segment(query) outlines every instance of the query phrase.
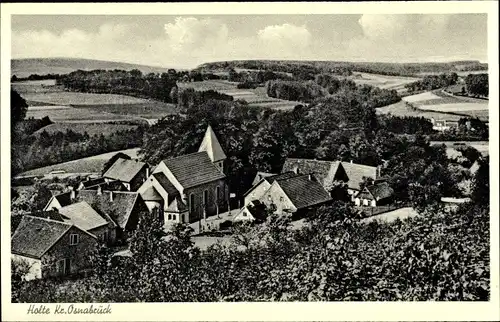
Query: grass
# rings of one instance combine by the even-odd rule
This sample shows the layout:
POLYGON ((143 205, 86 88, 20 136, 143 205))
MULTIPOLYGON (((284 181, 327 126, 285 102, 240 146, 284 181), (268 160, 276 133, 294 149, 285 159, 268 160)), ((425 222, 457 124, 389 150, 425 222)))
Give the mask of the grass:
POLYGON ((83 109, 88 109, 97 112, 101 112, 127 116, 137 116, 145 118, 154 118, 156 119, 161 118, 167 115, 177 113, 176 105, 157 101, 151 101, 145 103, 127 104, 113 104, 83 105, 79 105, 73 104, 72 106, 76 108, 83 109))
POLYGON ((377 114, 390 114, 394 116, 405 117, 403 116, 418 117, 424 117, 429 119, 433 118, 437 120, 445 119, 448 120, 457 121, 464 116, 453 114, 441 113, 432 111, 428 111, 413 109, 407 105, 404 101, 400 101, 400 102, 379 108, 376 109, 377 114))
POLYGON ((207 80, 207 81, 187 83, 178 83, 179 88, 192 88, 198 91, 214 90, 231 96, 236 100, 244 100, 251 106, 285 110, 288 109, 293 109, 295 106, 303 103, 295 101, 290 101, 269 97, 267 96, 265 87, 258 87, 254 89, 239 89, 236 87, 238 83, 221 80, 207 80))
POLYGON ((384 89, 393 89, 399 91, 405 90, 404 85, 410 83, 420 80, 419 78, 399 76, 391 76, 375 74, 365 73, 356 73, 352 76, 348 78, 352 79, 356 84, 365 84, 370 85, 384 89))
POLYGON ((367 223, 372 221, 391 222, 397 219, 403 220, 407 218, 418 216, 418 214, 413 208, 409 207, 404 207, 406 208, 402 208, 392 211, 366 218, 361 220, 362 222, 367 223))
POLYGON ((113 133, 119 131, 128 130, 137 128, 137 125, 116 124, 98 123, 54 123, 43 128, 35 132, 35 135, 45 131, 49 133, 59 132, 66 132, 67 130, 71 130, 77 133, 83 133, 87 132, 90 136, 95 135, 104 134, 104 135, 113 133))
POLYGON ((462 143, 466 145, 470 146, 474 148, 484 155, 488 155, 489 153, 489 141, 471 141, 473 142, 465 141, 431 141, 430 144, 433 145, 445 145, 447 149, 447 153, 448 153, 448 149, 452 150, 450 149, 456 150, 457 144, 461 144, 462 143))
POLYGON ((83 174, 100 173, 102 169, 104 164, 114 155, 119 152, 124 153, 128 155, 132 158, 137 158, 137 154, 140 148, 135 148, 126 150, 111 152, 94 156, 71 161, 44 167, 27 171, 20 174, 19 176, 41 176, 46 175, 53 171, 59 170, 63 170, 67 174, 83 174))
POLYGON ((75 122, 79 123, 98 122, 120 121, 127 120, 133 120, 134 118, 126 115, 122 115, 107 113, 95 109, 71 108, 62 108, 58 109, 28 109, 26 116, 27 118, 31 117, 40 119, 47 116, 54 122, 75 122))

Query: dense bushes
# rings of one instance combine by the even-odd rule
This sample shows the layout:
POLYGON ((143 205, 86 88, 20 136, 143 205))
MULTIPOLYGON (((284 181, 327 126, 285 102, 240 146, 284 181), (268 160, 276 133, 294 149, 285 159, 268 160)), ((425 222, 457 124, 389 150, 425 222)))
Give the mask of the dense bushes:
POLYGON ((310 81, 305 82, 291 81, 270 81, 266 83, 266 91, 268 96, 281 99, 293 101, 310 102, 316 98, 325 96, 325 90, 320 86, 314 82, 310 81))
POLYGON ((444 88, 448 86, 455 85, 458 79, 458 74, 454 73, 443 73, 439 75, 427 75, 423 77, 423 79, 412 83, 406 84, 405 87, 409 92, 412 92, 426 90, 432 90, 440 88, 444 88))
POLYGON ((471 95, 475 96, 484 97, 488 97, 489 93, 489 84, 488 75, 489 74, 486 73, 482 74, 470 74, 467 76, 465 81, 467 86, 467 90, 471 95))

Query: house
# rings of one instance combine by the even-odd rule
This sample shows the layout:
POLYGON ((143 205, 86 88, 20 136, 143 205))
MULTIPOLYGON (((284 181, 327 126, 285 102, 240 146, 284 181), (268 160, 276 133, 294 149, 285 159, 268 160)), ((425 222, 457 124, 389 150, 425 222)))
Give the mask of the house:
POLYGON ((277 180, 273 182, 268 190, 264 194, 259 201, 264 204, 269 208, 274 207, 276 213, 280 214, 285 213, 295 214, 300 217, 307 214, 309 210, 316 208, 332 200, 329 193, 323 187, 312 175, 300 175, 281 180, 277 180))
POLYGON ((104 213, 101 215, 95 210, 85 201, 82 201, 57 209, 61 216, 62 221, 73 224, 97 237, 99 241, 109 244, 115 243, 116 239, 116 231, 117 225, 109 216, 104 213))
POLYGON ((242 222, 261 222, 265 221, 266 217, 266 206, 262 203, 260 201, 256 200, 243 207, 234 217, 232 220, 233 223, 242 222))
POLYGON ((369 206, 374 207, 378 206, 385 205, 391 202, 393 197, 394 191, 387 182, 380 182, 366 187, 360 192, 354 196, 354 201, 357 206, 369 206))
POLYGON ((81 190, 96 190, 100 189, 104 191, 129 191, 129 190, 125 183, 118 181, 107 181, 109 182, 105 182, 95 185, 93 185, 81 190))
POLYGON ((92 179, 89 177, 87 177, 87 179, 83 181, 81 181, 77 188, 77 190, 82 190, 90 188, 101 184, 105 183, 105 179, 101 177, 92 179))
POLYGON ((52 197, 44 208, 43 211, 47 211, 53 209, 58 209, 65 206, 69 205, 72 203, 71 196, 71 192, 65 192, 67 193, 62 193, 55 195, 52 197))
MULTIPOLYGON (((65 199, 69 196, 70 204, 84 201, 92 207, 98 213, 105 218, 110 217, 117 226, 116 239, 126 239, 129 233, 135 229, 142 213, 149 213, 147 206, 141 196, 138 192, 120 191, 104 191, 99 188, 96 190, 87 190, 73 191, 66 193, 65 199)), ((61 197, 56 195, 51 198, 44 210, 58 209, 63 208, 57 206, 56 200, 61 197)))
POLYGON ((111 165, 111 167, 102 175, 106 182, 114 181, 118 181, 124 184, 129 191, 136 191, 144 182, 149 175, 149 167, 146 163, 134 160, 119 158, 111 165))
POLYGON ((459 126, 458 121, 448 120, 436 120, 433 118, 431 118, 431 121, 433 125, 433 128, 434 130, 443 132, 444 131, 448 131, 452 129, 457 129, 459 126))
POLYGON ((376 167, 358 164, 352 162, 330 161, 310 159, 305 159, 287 158, 282 169, 282 173, 291 171, 300 174, 313 174, 318 181, 328 191, 336 181, 342 181, 347 183, 349 195, 354 196, 360 189, 360 183, 366 178, 376 179, 380 177, 380 167, 376 167))
POLYGON ((11 257, 14 262, 19 261, 27 262, 30 266, 29 272, 25 278, 28 279, 43 278, 51 276, 58 276, 74 274, 81 272, 89 268, 89 255, 94 251, 97 244, 97 237, 85 231, 74 224, 25 215, 21 220, 14 234, 11 239, 11 257))
POLYGON ((198 152, 161 161, 156 167, 152 173, 138 190, 150 209, 158 208, 165 221, 172 220, 187 223, 191 223, 227 210, 229 192, 224 172, 224 162, 226 157, 210 125, 206 132, 202 143, 198 152))
POLYGON ((286 173, 264 176, 244 194, 244 206, 249 205, 253 201, 261 199, 261 198, 271 186, 274 181, 279 180, 283 180, 292 177, 298 176, 300 175, 293 172, 284 172, 286 173))

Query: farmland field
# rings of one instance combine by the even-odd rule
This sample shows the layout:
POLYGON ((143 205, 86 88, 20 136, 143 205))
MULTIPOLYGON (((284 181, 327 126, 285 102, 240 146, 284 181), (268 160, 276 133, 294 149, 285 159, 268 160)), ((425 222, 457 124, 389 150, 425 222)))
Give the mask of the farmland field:
POLYGON ((129 116, 101 112, 97 110, 88 108, 66 108, 52 109, 28 109, 26 115, 27 119, 31 117, 39 119, 48 116, 52 121, 57 122, 78 122, 80 123, 97 122, 122 121, 127 120, 134 120, 134 118, 129 116))
POLYGON ((125 153, 134 159, 138 157, 139 148, 135 148, 126 150, 111 152, 94 156, 71 161, 53 165, 31 170, 25 172, 20 174, 19 177, 24 176, 41 176, 46 175, 53 171, 63 171, 67 174, 82 174, 99 173, 102 169, 104 164, 114 155, 119 152, 125 153))
POLYGON ((129 130, 137 128, 137 125, 116 124, 98 123, 55 123, 44 127, 35 132, 35 135, 45 131, 49 133, 59 132, 66 132, 67 130, 71 130, 77 133, 83 133, 87 132, 90 136, 95 135, 100 135, 101 133, 105 135, 108 133, 113 133, 118 131, 129 130))
POLYGON ((145 118, 161 118, 167 115, 176 113, 177 111, 175 105, 167 103, 156 101, 149 101, 146 103, 124 104, 117 104, 81 105, 73 104, 72 107, 80 109, 87 109, 105 113, 109 113, 118 115, 139 116, 145 118))
POLYGON ((236 88, 237 83, 219 80, 208 80, 208 81, 185 83, 178 83, 179 88, 192 88, 198 91, 202 91, 213 90, 231 96, 236 100, 245 100, 251 106, 258 106, 276 109, 293 109, 296 105, 303 104, 299 102, 283 100, 267 96, 265 87, 258 87, 254 89, 240 89, 236 88))
POLYGON ((472 147, 479 151, 481 154, 485 155, 485 156, 489 154, 489 142, 487 141, 471 141, 473 142, 465 141, 431 141, 430 144, 433 145, 445 145, 447 149, 455 149, 458 143, 459 144, 464 144, 472 147))
POLYGON ((419 80, 419 78, 398 76, 391 76, 375 74, 363 73, 356 73, 348 78, 352 79, 356 84, 365 84, 370 85, 384 89, 393 89, 399 92, 405 90, 404 85, 410 83, 414 82, 419 80))
MULTIPOLYGON (((483 120, 488 120, 489 116, 488 101, 486 100, 464 97, 457 97, 439 90, 436 90, 431 92, 425 92, 420 94, 408 96, 403 98, 403 103, 406 102, 418 109, 418 113, 424 113, 420 116, 424 116, 426 112, 433 113, 442 113, 445 115, 438 118, 435 116, 425 116, 428 117, 433 117, 437 119, 442 119, 455 120, 450 116, 454 114, 473 117, 477 117, 483 120)), ((394 113, 405 113, 404 109, 396 112, 394 107, 385 107, 380 109, 380 112, 386 114, 388 110, 393 110, 392 114, 397 115, 394 113)), ((412 110, 411 106, 406 106, 406 111, 412 110)), ((414 115, 415 113, 405 115, 414 115)))

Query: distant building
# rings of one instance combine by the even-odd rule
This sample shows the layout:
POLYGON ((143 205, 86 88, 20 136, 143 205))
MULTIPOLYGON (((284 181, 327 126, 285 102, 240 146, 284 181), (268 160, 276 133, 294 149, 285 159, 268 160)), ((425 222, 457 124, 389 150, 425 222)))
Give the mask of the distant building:
POLYGON ((358 206, 369 206, 374 207, 388 204, 392 202, 394 191, 387 182, 381 182, 365 187, 364 189, 354 196, 355 204, 358 206))
POLYGON ((11 255, 13 262, 22 261, 27 263, 31 266, 25 279, 30 279, 43 278, 51 276, 58 276, 69 275, 81 272, 89 268, 89 255, 94 251, 97 244, 97 238, 93 235, 85 231, 73 224, 37 217, 27 216, 26 214, 21 220, 11 239, 11 255))
POLYGON ((458 121, 448 120, 435 120, 433 117, 431 120, 433 127, 434 130, 443 132, 445 131, 449 131, 453 129, 458 129, 459 125, 458 121))
POLYGON ((262 222, 266 220, 265 216, 266 214, 266 206, 257 200, 258 201, 253 201, 246 205, 235 215, 233 219, 232 218, 233 223, 242 222, 262 222))
POLYGON ((135 160, 131 160, 127 159, 119 158, 111 166, 103 175, 106 182, 114 181, 118 181, 122 183, 130 191, 136 191, 144 183, 146 179, 149 175, 149 167, 146 163, 135 160))
POLYGON ((77 188, 77 190, 82 190, 90 188, 105 183, 105 179, 101 177, 92 179, 90 177, 86 179, 88 180, 81 181, 77 188))
POLYGON ((150 211, 157 208, 165 222, 178 222, 191 223, 224 211, 228 206, 229 192, 224 172, 224 163, 226 156, 211 127, 209 125, 198 152, 161 161, 156 167, 152 173, 138 190, 145 200, 150 211))

